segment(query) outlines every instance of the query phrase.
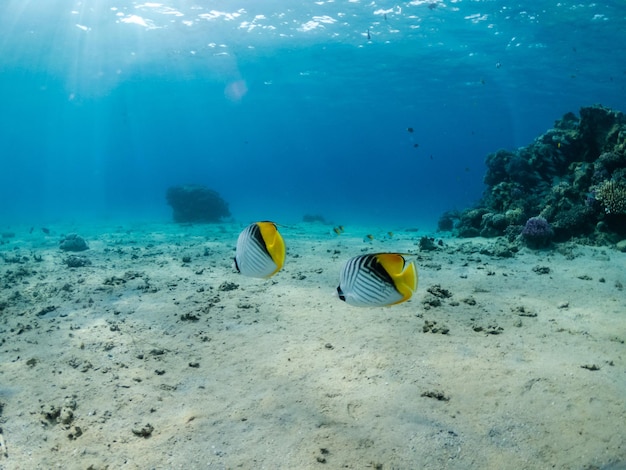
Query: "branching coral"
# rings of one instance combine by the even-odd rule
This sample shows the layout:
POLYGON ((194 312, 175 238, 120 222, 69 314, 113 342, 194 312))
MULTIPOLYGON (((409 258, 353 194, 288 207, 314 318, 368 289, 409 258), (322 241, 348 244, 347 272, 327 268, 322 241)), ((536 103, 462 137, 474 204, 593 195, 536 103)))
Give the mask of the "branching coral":
POLYGON ((626 184, 614 181, 606 181, 597 186, 595 193, 595 197, 603 206, 607 214, 626 214, 626 184))

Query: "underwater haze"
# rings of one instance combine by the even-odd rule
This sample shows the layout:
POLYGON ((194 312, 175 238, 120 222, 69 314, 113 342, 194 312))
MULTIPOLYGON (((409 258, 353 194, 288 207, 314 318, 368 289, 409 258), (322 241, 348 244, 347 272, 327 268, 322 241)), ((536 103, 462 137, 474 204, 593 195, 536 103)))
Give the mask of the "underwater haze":
POLYGON ((626 4, 622 0, 589 2, 453 0, 436 1, 248 1, 170 0, 161 2, 37 0, 4 0, 0 9, 0 215, 2 222, 32 224, 71 220, 172 220, 165 196, 168 187, 188 183, 203 184, 215 190, 228 202, 234 219, 241 221, 268 219, 286 223, 300 221, 305 214, 318 214, 335 223, 375 223, 434 228, 442 211, 469 206, 482 195, 486 154, 527 145, 566 113, 597 103, 626 112, 626 4))

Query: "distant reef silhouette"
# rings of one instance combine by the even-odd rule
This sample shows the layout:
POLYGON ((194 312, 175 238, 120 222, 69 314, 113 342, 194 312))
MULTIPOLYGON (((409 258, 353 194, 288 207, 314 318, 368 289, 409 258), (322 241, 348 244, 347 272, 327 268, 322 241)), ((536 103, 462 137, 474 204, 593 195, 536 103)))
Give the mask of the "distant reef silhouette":
POLYGON ((623 113, 598 105, 580 108, 579 117, 569 111, 550 129, 527 146, 514 151, 500 150, 486 157, 487 171, 483 179, 487 187, 482 198, 474 206, 461 211, 453 210, 445 212, 439 220, 439 231, 453 231, 458 237, 506 237, 510 243, 523 244, 533 248, 543 248, 554 242, 573 240, 583 243, 599 245, 614 244, 626 237, 626 117, 623 113))
POLYGON ((231 215, 227 204, 216 191, 210 189, 202 185, 191 185, 172 186, 168 189, 166 195, 167 203, 173 208, 173 218, 176 223, 211 223, 218 222, 231 215))

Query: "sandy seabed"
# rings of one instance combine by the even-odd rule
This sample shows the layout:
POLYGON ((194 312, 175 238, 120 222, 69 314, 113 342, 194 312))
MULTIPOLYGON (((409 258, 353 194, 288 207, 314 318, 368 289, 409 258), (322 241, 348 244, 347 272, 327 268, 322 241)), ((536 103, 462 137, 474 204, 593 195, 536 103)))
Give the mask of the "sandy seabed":
POLYGON ((424 233, 398 230, 390 237, 372 228, 348 227, 340 237, 323 224, 299 224, 280 228, 287 245, 286 267, 269 281, 242 277, 233 270, 234 245, 242 224, 211 225, 78 226, 50 227, 51 233, 14 229, 15 236, 0 239, 0 469, 325 469, 626 469, 626 254, 611 249, 564 244, 547 251, 521 250, 509 259, 491 255, 494 240, 444 238, 436 251, 420 251, 417 242, 424 233), (349 257, 379 250, 414 253, 420 276, 419 289, 410 301, 390 308, 354 308, 338 300, 336 290, 340 268, 349 257), (68 268, 69 254, 58 249, 62 233, 76 232, 87 240, 91 249, 73 255, 87 258, 91 265, 68 268), (369 244, 362 240, 367 232, 376 236, 369 244))

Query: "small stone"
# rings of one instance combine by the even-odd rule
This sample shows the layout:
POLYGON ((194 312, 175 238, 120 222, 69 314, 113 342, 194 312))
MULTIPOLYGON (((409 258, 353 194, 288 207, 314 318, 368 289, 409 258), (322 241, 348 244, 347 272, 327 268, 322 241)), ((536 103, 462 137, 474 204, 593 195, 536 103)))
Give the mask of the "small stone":
POLYGON ((56 421, 57 419, 60 415, 61 411, 61 407, 53 405, 47 405, 49 406, 45 407, 42 413, 45 418, 50 421, 56 421))
POLYGON ((618 251, 625 252, 626 252, 626 239, 620 241, 616 244, 616 248, 618 251))
POLYGON ((449 397, 445 395, 442 391, 434 390, 436 391, 427 391, 422 393, 421 396, 424 397, 433 398, 439 401, 449 401, 450 399, 449 397))
POLYGON ((523 306, 518 306, 512 309, 513 312, 518 314, 519 316, 530 317, 537 317, 537 313, 530 311, 523 306))
POLYGON ((438 283, 427 288, 427 292, 438 298, 449 298, 453 295, 452 294, 448 289, 442 288, 438 283))
POLYGON ((472 297, 471 296, 463 299, 462 298, 462 302, 463 302, 468 305, 473 306, 477 304, 476 300, 472 297))
POLYGON ((226 281, 221 284, 218 288, 219 291, 230 291, 238 289, 239 285, 235 283, 226 281))
POLYGON ((81 436, 83 433, 82 429, 78 426, 74 426, 74 430, 68 434, 68 437, 70 440, 74 440, 81 436))
POLYGON ((69 425, 73 420, 73 412, 70 408, 64 407, 61 410, 58 420, 63 424, 65 425, 69 425))
POLYGON ((569 302, 565 301, 561 301, 563 302, 558 302, 560 303, 556 306, 560 309, 564 309, 569 307, 569 302))
POLYGON ((83 256, 71 255, 69 257, 64 260, 65 264, 70 268, 73 268, 89 266, 92 264, 90 260, 83 256))
POLYGON ((541 275, 545 274, 549 274, 551 270, 550 269, 548 266, 534 266, 532 270, 536 273, 541 275))
POLYGON ((132 429, 133 434, 137 436, 146 438, 150 437, 153 431, 154 431, 154 427, 151 424, 147 423, 147 424, 141 427, 136 427, 132 429))
POLYGON ((433 295, 427 295, 422 302, 424 306, 429 308, 432 307, 437 307, 441 306, 442 302, 440 299, 433 295))

